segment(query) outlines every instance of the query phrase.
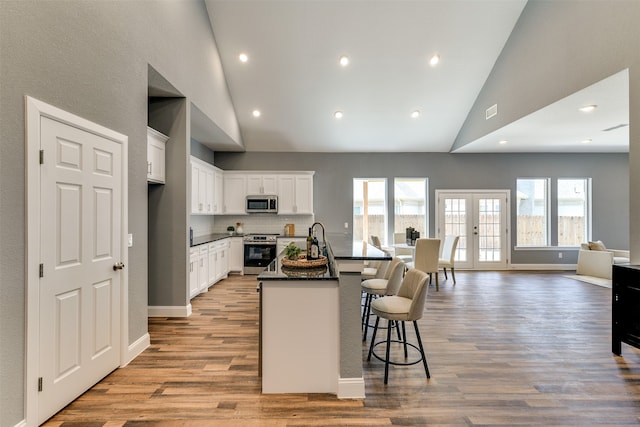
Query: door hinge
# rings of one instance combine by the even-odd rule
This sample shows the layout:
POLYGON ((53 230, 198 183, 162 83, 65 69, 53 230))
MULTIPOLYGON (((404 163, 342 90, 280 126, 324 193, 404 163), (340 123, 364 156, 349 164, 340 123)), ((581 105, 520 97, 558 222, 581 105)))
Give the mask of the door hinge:
POLYGON ((39 163, 42 164, 44 163, 44 150, 40 150, 39 153, 39 163))
POLYGON ((39 277, 42 278, 44 277, 44 267, 42 263, 39 266, 39 277))
POLYGON ((42 392, 43 390, 43 379, 44 378, 40 377, 38 379, 38 392, 42 392))

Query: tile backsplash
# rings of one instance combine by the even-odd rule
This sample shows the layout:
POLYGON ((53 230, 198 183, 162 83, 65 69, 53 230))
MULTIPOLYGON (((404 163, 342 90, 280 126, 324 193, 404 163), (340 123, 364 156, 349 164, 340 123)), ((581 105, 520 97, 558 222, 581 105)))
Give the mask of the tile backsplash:
POLYGON ((243 233, 271 233, 284 234, 284 228, 285 224, 295 224, 295 235, 300 236, 306 236, 308 232, 308 228, 315 222, 314 215, 294 215, 288 216, 284 215, 264 214, 237 215, 227 215, 212 216, 194 215, 190 216, 190 225, 194 231, 194 236, 201 236, 216 233, 227 233, 227 227, 231 225, 235 227, 238 222, 242 223, 243 233))

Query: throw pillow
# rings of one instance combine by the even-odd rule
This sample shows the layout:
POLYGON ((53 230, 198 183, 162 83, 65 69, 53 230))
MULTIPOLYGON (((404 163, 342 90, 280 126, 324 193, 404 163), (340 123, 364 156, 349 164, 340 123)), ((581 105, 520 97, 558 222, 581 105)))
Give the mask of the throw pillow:
POLYGON ((589 244, 589 246, 590 250, 599 251, 606 251, 606 248, 602 241, 599 240, 594 242, 590 241, 589 244))

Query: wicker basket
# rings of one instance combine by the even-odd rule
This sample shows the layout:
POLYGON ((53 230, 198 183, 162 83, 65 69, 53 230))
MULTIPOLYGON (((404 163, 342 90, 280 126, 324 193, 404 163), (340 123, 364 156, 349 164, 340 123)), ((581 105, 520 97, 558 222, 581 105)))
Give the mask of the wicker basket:
POLYGON ((327 266, 316 267, 310 268, 294 268, 282 266, 281 270, 286 276, 290 277, 307 278, 305 279, 320 277, 324 276, 327 271, 327 266))
POLYGON ((298 258, 295 260, 288 259, 287 257, 283 257, 281 260, 282 265, 286 267, 293 268, 316 268, 321 267, 327 265, 328 260, 326 256, 321 256, 316 260, 307 260, 306 255, 298 255, 298 258))

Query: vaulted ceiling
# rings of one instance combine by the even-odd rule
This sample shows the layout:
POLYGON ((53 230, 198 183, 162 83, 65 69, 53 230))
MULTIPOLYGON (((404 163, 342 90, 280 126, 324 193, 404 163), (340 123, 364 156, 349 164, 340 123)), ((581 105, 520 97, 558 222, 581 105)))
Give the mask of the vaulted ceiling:
MULTIPOLYGON (((526 0, 390 1, 386 0, 348 1, 205 0, 246 151, 354 152, 449 152, 456 137, 526 4, 526 0), (429 63, 434 54, 441 60, 434 67, 429 63), (348 57, 348 66, 338 63, 342 56, 348 57), (239 59, 240 53, 247 56, 246 63, 239 59)), ((551 106, 511 126, 503 136, 498 131, 464 147, 461 152, 497 151, 497 139, 517 140, 526 134, 518 143, 500 147, 499 151, 584 151, 584 146, 559 141, 589 138, 576 129, 576 120, 586 120, 599 131, 628 121, 628 81, 620 79, 586 89, 574 102, 591 99, 599 103, 599 114, 584 118, 576 117, 577 108, 570 102, 551 106), (540 145, 535 133, 542 130, 546 139, 552 129, 558 132, 554 142, 540 145), (611 102, 602 104, 600 99, 604 94, 611 102)), ((620 134, 615 145, 608 141, 605 150, 593 142, 588 151, 628 151, 628 132, 608 133, 609 139, 620 134)))

